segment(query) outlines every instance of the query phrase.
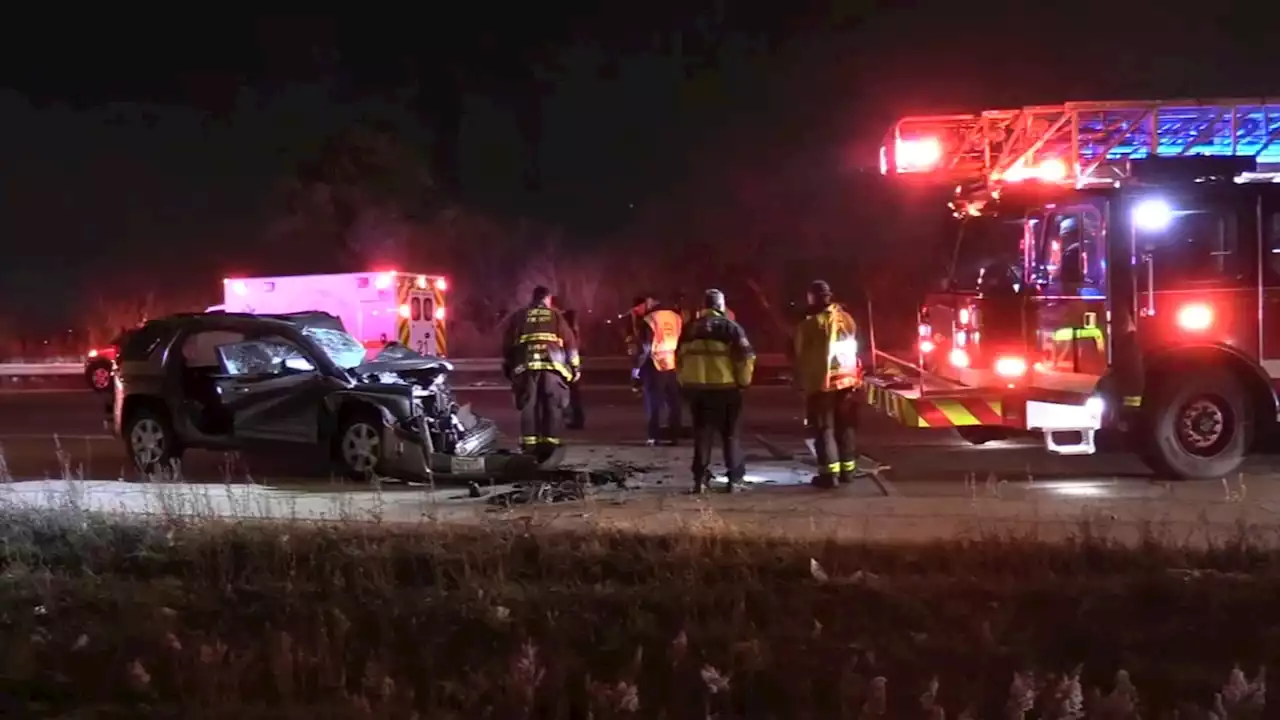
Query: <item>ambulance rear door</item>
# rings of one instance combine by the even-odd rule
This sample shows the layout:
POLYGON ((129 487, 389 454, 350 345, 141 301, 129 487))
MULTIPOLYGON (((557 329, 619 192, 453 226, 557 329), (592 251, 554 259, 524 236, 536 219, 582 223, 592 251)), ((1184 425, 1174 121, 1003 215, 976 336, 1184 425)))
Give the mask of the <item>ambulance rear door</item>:
POLYGON ((409 303, 410 309, 408 321, 408 333, 409 341, 405 344, 420 354, 432 356, 438 355, 435 333, 435 308, 433 295, 430 290, 421 290, 415 289, 410 292, 409 303))

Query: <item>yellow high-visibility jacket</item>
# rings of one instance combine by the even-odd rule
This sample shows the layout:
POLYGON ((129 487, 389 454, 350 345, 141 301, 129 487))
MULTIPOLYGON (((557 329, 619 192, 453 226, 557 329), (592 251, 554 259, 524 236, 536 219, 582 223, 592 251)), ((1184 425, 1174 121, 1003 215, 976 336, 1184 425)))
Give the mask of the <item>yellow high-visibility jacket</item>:
POLYGON ((852 317, 839 305, 834 303, 814 311, 799 324, 794 339, 794 372, 797 383, 805 394, 840 390, 859 386, 862 382, 856 337, 857 327, 852 317))
POLYGON ((677 376, 680 386, 685 389, 724 389, 745 388, 751 384, 755 366, 755 353, 742 327, 717 311, 704 311, 696 320, 685 327, 677 349, 677 376))

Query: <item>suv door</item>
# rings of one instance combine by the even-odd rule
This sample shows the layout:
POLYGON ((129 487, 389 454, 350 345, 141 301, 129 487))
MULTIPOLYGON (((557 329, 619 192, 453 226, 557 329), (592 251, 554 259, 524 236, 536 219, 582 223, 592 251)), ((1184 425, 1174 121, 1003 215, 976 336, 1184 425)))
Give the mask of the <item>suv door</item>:
POLYGON ((298 346, 282 338, 248 340, 219 346, 217 350, 221 372, 215 379, 223 408, 231 414, 234 439, 252 441, 270 441, 313 444, 318 441, 320 409, 328 385, 315 362, 298 346))

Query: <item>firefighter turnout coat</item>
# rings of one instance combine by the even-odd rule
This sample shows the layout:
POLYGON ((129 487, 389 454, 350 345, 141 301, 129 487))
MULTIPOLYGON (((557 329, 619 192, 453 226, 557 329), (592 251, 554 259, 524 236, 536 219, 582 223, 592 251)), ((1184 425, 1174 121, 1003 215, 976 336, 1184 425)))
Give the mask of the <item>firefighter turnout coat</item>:
POLYGON ((805 395, 859 387, 862 382, 856 337, 857 327, 851 315, 838 304, 832 303, 824 307, 812 308, 809 315, 799 324, 794 340, 795 380, 805 395))
POLYGON ((638 329, 638 346, 635 359, 635 369, 642 369, 647 361, 651 361, 655 369, 661 372, 667 372, 676 370, 676 351, 683 329, 684 323, 680 314, 674 310, 663 308, 657 308, 644 315, 638 329))
POLYGON ((676 355, 679 385, 686 390, 717 390, 745 388, 751 384, 755 366, 755 353, 742 327, 718 311, 708 310, 702 312, 696 320, 684 329, 679 342, 676 355))
POLYGON ((568 381, 574 381, 579 370, 580 360, 577 338, 561 311, 538 304, 527 308, 514 316, 507 328, 504 344, 504 372, 509 378, 514 379, 529 371, 553 371, 568 381))

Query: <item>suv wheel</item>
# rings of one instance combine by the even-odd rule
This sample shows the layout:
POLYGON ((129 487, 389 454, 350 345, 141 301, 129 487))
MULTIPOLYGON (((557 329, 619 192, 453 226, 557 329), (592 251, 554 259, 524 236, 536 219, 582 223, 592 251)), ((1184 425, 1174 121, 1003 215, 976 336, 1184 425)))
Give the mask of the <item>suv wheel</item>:
POLYGON ((91 389, 100 393, 105 393, 111 391, 112 377, 112 369, 110 363, 102 362, 95 362, 86 368, 86 379, 91 389))
POLYGON ((380 423, 373 420, 365 413, 353 413, 343 420, 335 437, 334 458, 339 470, 347 477, 358 480, 371 480, 382 462, 384 450, 380 423))
POLYGON ((140 472, 150 475, 160 472, 170 467, 172 462, 180 459, 181 451, 171 424, 165 415, 149 409, 140 409, 130 414, 122 433, 128 455, 140 472))

